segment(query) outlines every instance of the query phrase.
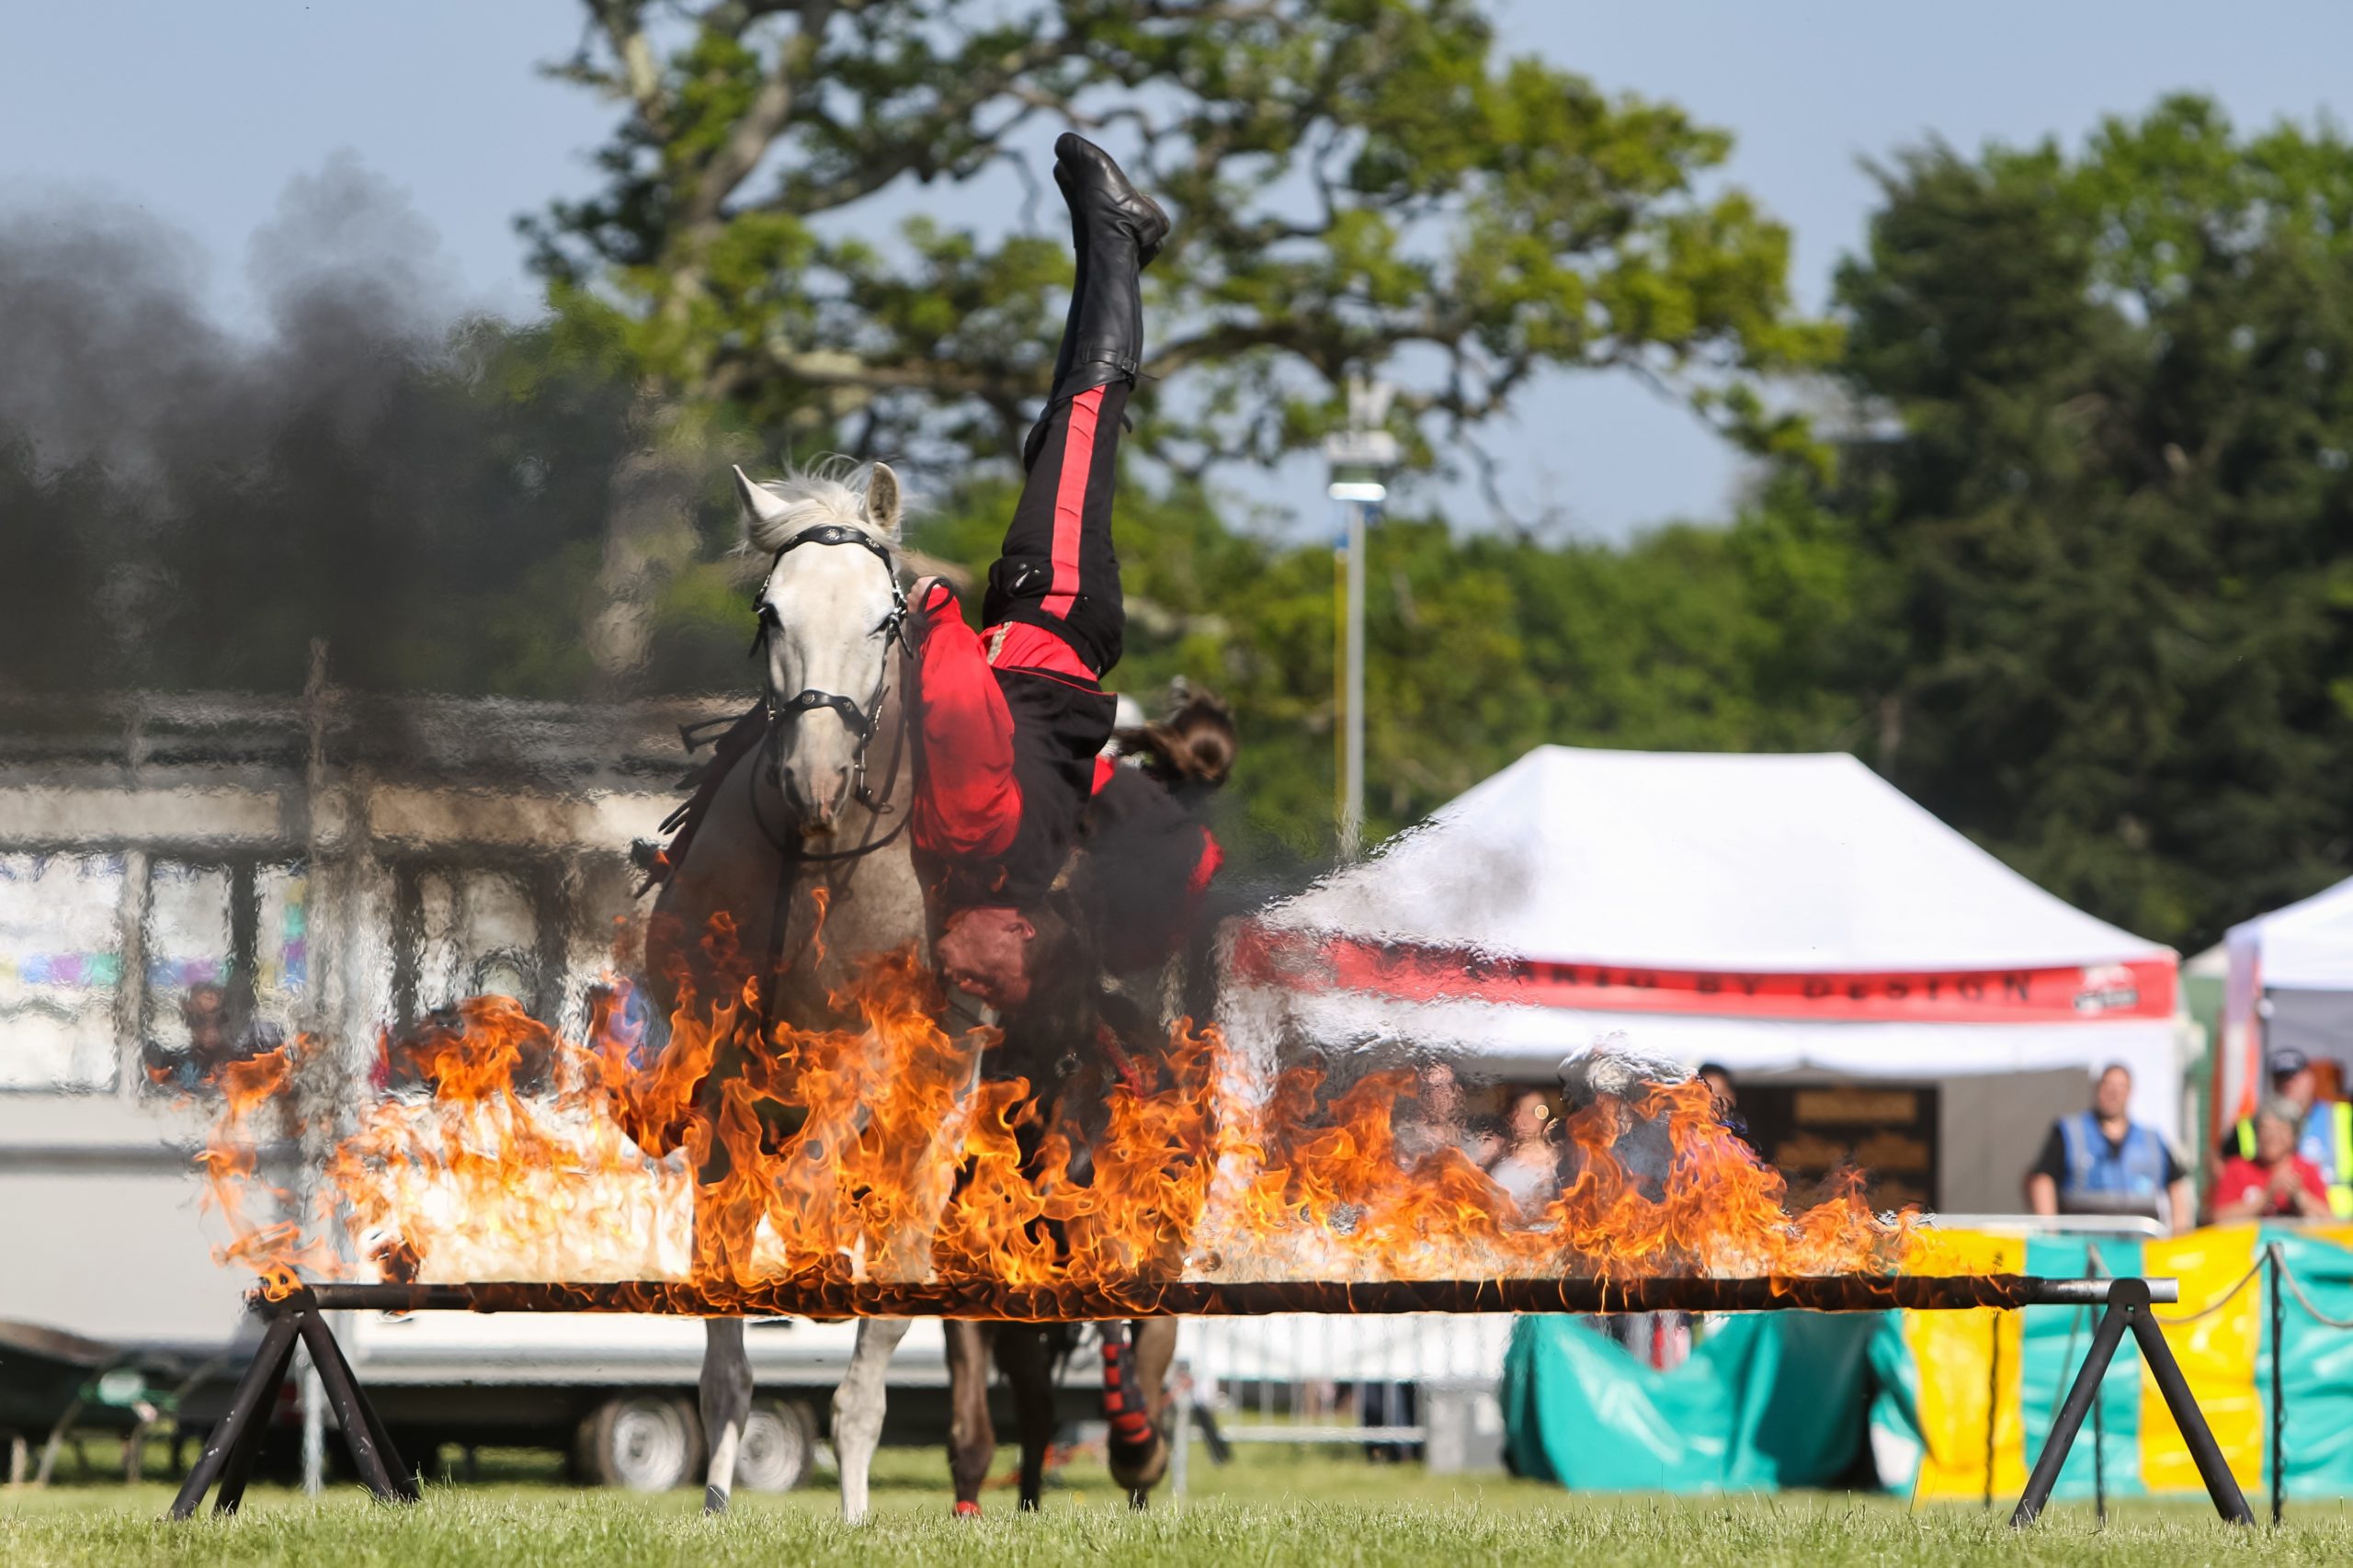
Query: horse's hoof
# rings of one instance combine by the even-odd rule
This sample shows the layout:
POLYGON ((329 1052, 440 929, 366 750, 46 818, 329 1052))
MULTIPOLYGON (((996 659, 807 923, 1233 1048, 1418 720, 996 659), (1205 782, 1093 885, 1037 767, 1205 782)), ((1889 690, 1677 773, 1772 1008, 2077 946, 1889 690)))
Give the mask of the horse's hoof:
POLYGON ((703 1510, 706 1515, 722 1515, 729 1511, 730 1500, 728 1493, 714 1485, 707 1485, 703 1510))
POLYGON ((959 1500, 954 1504, 953 1517, 957 1518, 979 1518, 982 1515, 982 1506, 975 1500, 959 1500))

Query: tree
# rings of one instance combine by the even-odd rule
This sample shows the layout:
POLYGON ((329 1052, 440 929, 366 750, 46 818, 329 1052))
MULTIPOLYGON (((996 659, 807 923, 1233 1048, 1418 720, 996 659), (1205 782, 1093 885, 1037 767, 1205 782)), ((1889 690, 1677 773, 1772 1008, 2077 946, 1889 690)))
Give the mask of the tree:
POLYGON ((2210 101, 2176 97, 2138 120, 2109 119, 2074 157, 2051 143, 1965 158, 1940 145, 1913 152, 1880 172, 1884 204, 1837 291, 1852 320, 1843 376, 1888 433, 1854 448, 1844 505, 1885 575, 1887 639, 1867 664, 1888 719, 1869 751, 1893 780, 2047 887, 2131 928, 2194 949, 2215 939, 2227 923, 2346 875, 2353 808, 2341 784, 2352 761, 2353 391, 2353 150, 2332 130, 2283 126, 2242 139, 2210 101))
MULTIPOLYGON (((1786 233, 1735 188, 1699 189, 1731 143, 1673 106, 1605 95, 1584 79, 1528 58, 1499 58, 1484 7, 1469 0, 729 0, 680 7, 633 0, 585 0, 588 27, 557 74, 610 97, 620 112, 599 193, 528 223, 559 307, 624 337, 650 373, 649 394, 742 422, 782 451, 831 447, 961 472, 971 457, 1010 460, 1045 388, 1070 264, 1060 229, 985 234, 916 217, 889 244, 869 215, 892 189, 965 183, 1006 165, 1037 187, 1023 138, 1068 124, 1105 138, 1180 217, 1176 239, 1152 272, 1154 342, 1135 414, 1141 449, 1182 477, 1312 447, 1343 418, 1347 377, 1379 370, 1404 383, 1392 417, 1416 463, 1465 442, 1537 376, 1558 369, 1620 368, 1666 388, 1760 447, 1798 442, 1802 426, 1766 413, 1753 380, 1820 358, 1831 336, 1789 309, 1786 233)), ((605 588, 619 601, 644 603, 688 556, 683 506, 655 484, 652 500, 617 509, 605 588)))

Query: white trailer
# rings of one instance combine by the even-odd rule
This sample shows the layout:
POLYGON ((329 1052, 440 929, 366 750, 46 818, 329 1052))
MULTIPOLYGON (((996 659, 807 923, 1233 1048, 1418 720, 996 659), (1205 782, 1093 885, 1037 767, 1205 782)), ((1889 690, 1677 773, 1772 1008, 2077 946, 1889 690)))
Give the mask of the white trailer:
MULTIPOLYGON (((202 1210, 194 1159, 220 1107, 208 1085, 156 1082, 186 1056, 185 998, 199 985, 234 991, 244 1028, 317 1030, 336 1044, 301 1092, 314 1119, 363 1096, 378 1032, 470 993, 506 991, 576 1039, 588 989, 612 961, 613 919, 635 907, 629 847, 676 803, 678 723, 714 716, 707 702, 602 708, 450 699, 396 700, 335 691, 320 678, 302 699, 128 695, 67 703, 0 698, 0 1316, 236 1369, 236 1351, 258 1335, 242 1303, 252 1278, 213 1261, 225 1228, 202 1210)), ((398 1437, 409 1444, 530 1443, 573 1453, 583 1478, 643 1486, 685 1480, 701 1443, 692 1407, 703 1329, 689 1320, 424 1314, 342 1324, 350 1355, 398 1437)), ((764 1412, 743 1484, 786 1484, 804 1471, 853 1328, 795 1323, 749 1335, 764 1412)), ((944 1433, 944 1366, 938 1325, 919 1324, 892 1364, 892 1438, 944 1433)), ((265 1152, 266 1171, 298 1191, 305 1152, 290 1141, 265 1152)), ((200 1424, 208 1404, 199 1397, 182 1414, 200 1424)))

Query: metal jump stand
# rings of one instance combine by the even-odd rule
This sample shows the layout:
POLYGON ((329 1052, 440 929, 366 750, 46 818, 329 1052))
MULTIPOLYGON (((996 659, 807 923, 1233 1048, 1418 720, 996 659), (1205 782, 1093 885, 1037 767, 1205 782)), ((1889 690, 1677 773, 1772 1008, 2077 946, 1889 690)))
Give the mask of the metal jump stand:
POLYGON ((607 1312, 817 1316, 921 1315, 1048 1322, 1278 1312, 1573 1312, 2019 1309, 2038 1304, 2104 1307, 2084 1363, 2060 1408, 2011 1522, 2021 1528, 2040 1517, 2124 1333, 2133 1334, 2222 1518, 2250 1525, 2255 1519, 2151 1312, 2152 1301, 2177 1300, 2175 1281, 2131 1278, 2068 1279, 1999 1274, 1976 1276, 1836 1276, 1396 1282, 1125 1282, 1108 1287, 1010 1290, 986 1282, 911 1286, 788 1281, 714 1301, 691 1286, 661 1280, 620 1283, 323 1284, 301 1286, 279 1299, 253 1298, 268 1323, 259 1348, 171 1506, 172 1518, 191 1517, 217 1483, 216 1513, 237 1510, 297 1339, 307 1346, 363 1483, 382 1501, 415 1501, 419 1490, 356 1379, 323 1313, 331 1311, 607 1312))
MULTIPOLYGON (((2126 1332, 2132 1335, 2221 1517, 2232 1523, 2253 1525, 2256 1518, 2223 1457, 2150 1307, 2155 1294, 2149 1279, 2123 1278, 2113 1280, 2085 1359, 2053 1419, 2052 1429, 2010 1521, 2018 1528, 2032 1524, 2045 1506, 2086 1415, 2094 1409, 2102 1380, 2126 1332)), ((2175 1300, 2178 1291, 2167 1289, 2164 1299, 2175 1300)))
POLYGON ((267 1326, 255 1357, 234 1390, 229 1408, 211 1433, 171 1506, 170 1518, 192 1517, 217 1482, 216 1514, 233 1514, 238 1510, 267 1425, 268 1413, 290 1366, 297 1339, 307 1346, 361 1479, 380 1500, 415 1502, 421 1494, 415 1477, 404 1464, 327 1324, 314 1291, 304 1287, 276 1301, 256 1296, 256 1306, 267 1316, 267 1326))

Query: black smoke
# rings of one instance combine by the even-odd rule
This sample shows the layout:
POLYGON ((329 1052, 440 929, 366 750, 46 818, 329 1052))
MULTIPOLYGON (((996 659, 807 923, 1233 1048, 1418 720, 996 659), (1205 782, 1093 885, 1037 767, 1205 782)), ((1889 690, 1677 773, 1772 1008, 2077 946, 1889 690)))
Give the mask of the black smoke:
POLYGON ((599 688, 580 632, 597 589, 617 466, 631 446, 631 381, 612 345, 551 322, 517 324, 458 313, 433 235, 398 194, 345 159, 291 185, 273 222, 254 239, 244 270, 261 304, 257 324, 233 330, 205 301, 205 261, 185 238, 134 210, 64 200, 0 212, 0 691, 64 692, 102 688, 288 690, 302 686, 313 639, 324 639, 337 683, 385 690, 567 697, 599 688))

